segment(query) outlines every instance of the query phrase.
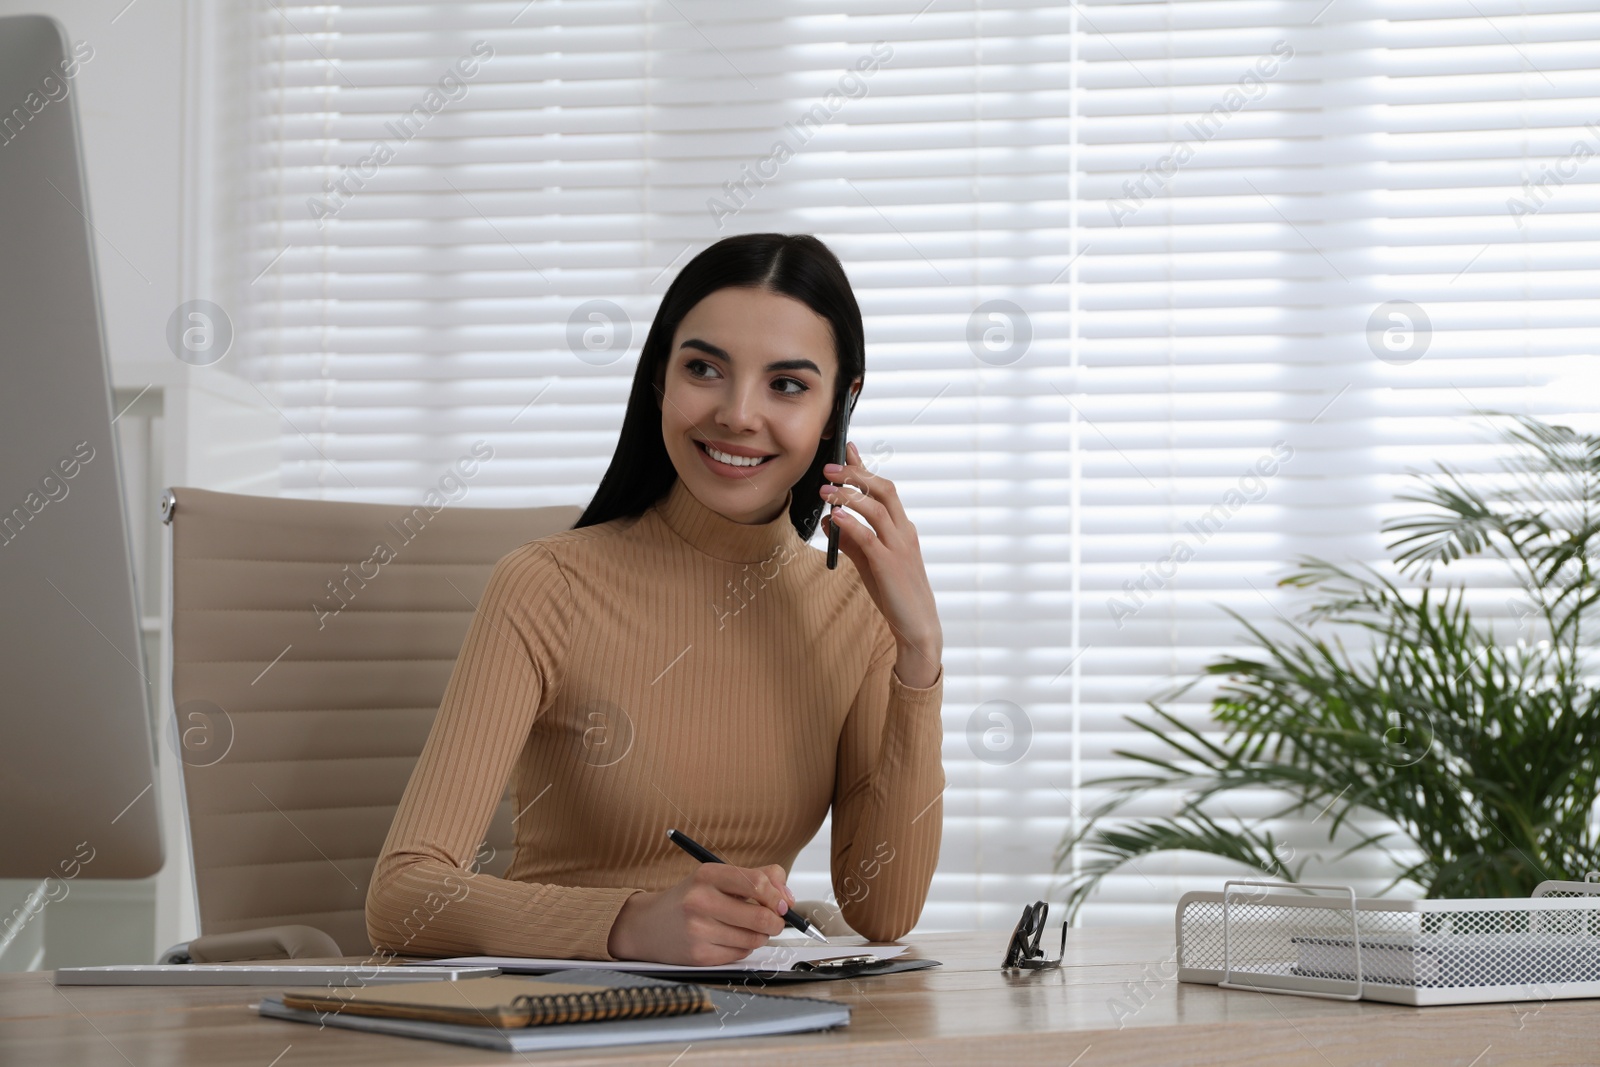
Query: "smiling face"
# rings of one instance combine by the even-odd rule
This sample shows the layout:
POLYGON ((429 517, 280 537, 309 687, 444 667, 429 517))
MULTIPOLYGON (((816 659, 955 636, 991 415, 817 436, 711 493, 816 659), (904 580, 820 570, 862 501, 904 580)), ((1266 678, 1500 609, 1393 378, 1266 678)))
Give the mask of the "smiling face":
POLYGON ((726 517, 741 523, 766 523, 778 517, 788 491, 810 467, 831 415, 838 364, 830 323, 799 300, 759 288, 723 288, 700 300, 679 323, 658 385, 665 391, 661 406, 663 440, 680 479, 699 501, 726 517))

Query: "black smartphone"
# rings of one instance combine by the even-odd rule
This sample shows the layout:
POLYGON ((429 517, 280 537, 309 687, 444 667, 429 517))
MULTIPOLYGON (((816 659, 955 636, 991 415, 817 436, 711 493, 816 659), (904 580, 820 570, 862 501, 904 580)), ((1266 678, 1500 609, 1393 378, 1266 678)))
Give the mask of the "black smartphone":
MULTIPOLYGON (((843 466, 847 461, 848 425, 849 417, 854 405, 852 396, 848 389, 839 398, 834 415, 835 430, 833 440, 833 453, 831 462, 843 466)), ((836 570, 838 554, 839 532, 836 524, 830 524, 828 537, 827 568, 836 570)), ((829 503, 829 513, 830 519, 836 505, 829 503)))

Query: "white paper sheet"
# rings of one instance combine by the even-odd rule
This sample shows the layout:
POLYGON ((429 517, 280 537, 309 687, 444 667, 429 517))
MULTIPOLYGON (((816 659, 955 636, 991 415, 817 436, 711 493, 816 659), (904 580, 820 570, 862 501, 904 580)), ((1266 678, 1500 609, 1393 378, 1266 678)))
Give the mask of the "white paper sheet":
POLYGON ((506 971, 531 968, 593 968, 625 972, 644 971, 657 972, 666 971, 692 973, 703 971, 770 971, 791 969, 794 963, 842 956, 869 955, 880 961, 894 958, 906 951, 908 946, 839 945, 835 946, 799 945, 780 945, 759 947, 744 958, 727 964, 706 967, 625 960, 611 961, 475 956, 433 960, 409 960, 408 963, 442 966, 498 967, 506 971))

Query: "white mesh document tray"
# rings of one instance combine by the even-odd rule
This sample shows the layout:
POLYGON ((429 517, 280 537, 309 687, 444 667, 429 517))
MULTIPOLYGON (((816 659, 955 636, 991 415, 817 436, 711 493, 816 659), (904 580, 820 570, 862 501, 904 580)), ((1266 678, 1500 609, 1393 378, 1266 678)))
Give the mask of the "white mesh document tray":
POLYGON ((1178 980, 1239 989, 1420 1005, 1600 997, 1600 883, 1546 881, 1528 899, 1391 900, 1358 898, 1350 887, 1236 880, 1225 882, 1223 892, 1190 892, 1181 897, 1176 911, 1178 980))

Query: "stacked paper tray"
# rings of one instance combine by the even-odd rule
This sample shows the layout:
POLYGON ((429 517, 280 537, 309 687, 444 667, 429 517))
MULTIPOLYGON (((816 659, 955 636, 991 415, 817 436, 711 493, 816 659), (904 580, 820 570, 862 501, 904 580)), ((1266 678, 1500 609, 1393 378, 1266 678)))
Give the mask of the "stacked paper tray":
MULTIPOLYGON (((1396 985, 1447 987, 1600 981, 1600 942, 1593 938, 1504 931, 1498 934, 1466 935, 1424 933, 1410 938, 1363 941, 1359 973, 1368 981, 1396 985)), ((1358 973, 1354 940, 1350 937, 1296 936, 1297 959, 1292 974, 1354 981, 1358 973)))
POLYGON ((1358 898, 1349 887, 1236 881, 1226 883, 1222 892, 1185 893, 1177 908, 1178 979, 1184 981, 1264 991, 1420 1005, 1474 1003, 1600 996, 1600 883, 1545 882, 1528 899, 1396 900, 1358 898))

